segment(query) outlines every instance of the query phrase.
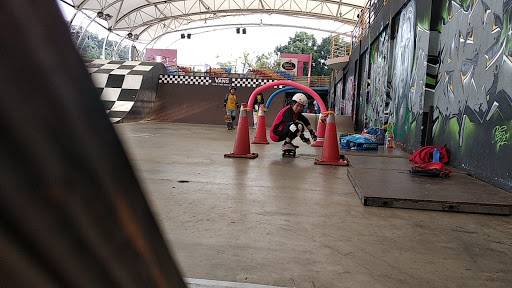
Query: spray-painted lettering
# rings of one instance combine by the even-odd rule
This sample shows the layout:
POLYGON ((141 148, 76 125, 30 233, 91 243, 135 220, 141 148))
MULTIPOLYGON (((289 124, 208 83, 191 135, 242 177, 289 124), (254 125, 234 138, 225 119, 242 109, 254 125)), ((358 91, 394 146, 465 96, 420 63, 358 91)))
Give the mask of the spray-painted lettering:
POLYGON ((499 149, 501 145, 508 144, 510 143, 508 141, 510 133, 507 133, 507 127, 505 126, 496 126, 493 131, 494 138, 493 143, 497 143, 497 148, 499 149))

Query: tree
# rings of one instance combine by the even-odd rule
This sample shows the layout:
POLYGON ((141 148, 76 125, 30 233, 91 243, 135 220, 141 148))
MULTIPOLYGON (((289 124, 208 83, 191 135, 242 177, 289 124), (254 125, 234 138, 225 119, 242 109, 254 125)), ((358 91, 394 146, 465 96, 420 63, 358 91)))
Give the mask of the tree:
MULTIPOLYGON (((231 61, 223 62, 220 61, 216 63, 220 68, 230 69, 230 71, 236 70, 233 68, 236 68, 236 64, 231 61)), ((219 58, 218 54, 217 56, 217 60, 219 58)))
POLYGON ((279 69, 279 57, 277 53, 273 52, 267 52, 269 53, 264 53, 256 56, 254 67, 257 69, 268 69, 275 70, 279 69))
POLYGON ((331 57, 331 53, 332 47, 331 37, 326 37, 322 39, 320 44, 316 47, 315 51, 317 55, 317 58, 315 62, 315 55, 313 55, 312 71, 312 75, 319 76, 326 76, 332 74, 332 69, 327 67, 327 60, 331 57))
POLYGON ((295 36, 290 38, 287 45, 277 46, 274 51, 277 53, 306 54, 314 53, 315 48, 317 45, 317 41, 313 34, 309 34, 303 31, 301 32, 296 32, 295 36))
POLYGON ((253 65, 250 60, 250 54, 247 52, 243 52, 242 69, 242 73, 246 73, 248 69, 253 67, 253 65))
MULTIPOLYGON (((105 38, 100 38, 96 33, 92 33, 88 31, 84 31, 83 27, 79 26, 72 25, 70 28, 70 33, 73 40, 77 44, 77 48, 80 52, 83 58, 88 59, 100 59, 103 51, 103 45, 105 38), (77 43, 79 39, 80 39, 80 43, 77 43), (84 33, 82 37, 82 33, 84 33)), ((116 58, 120 60, 128 60, 129 50, 129 45, 123 45, 122 43, 118 46, 118 41, 107 40, 105 51, 105 59, 112 59, 114 47, 117 47, 116 54, 116 58)))

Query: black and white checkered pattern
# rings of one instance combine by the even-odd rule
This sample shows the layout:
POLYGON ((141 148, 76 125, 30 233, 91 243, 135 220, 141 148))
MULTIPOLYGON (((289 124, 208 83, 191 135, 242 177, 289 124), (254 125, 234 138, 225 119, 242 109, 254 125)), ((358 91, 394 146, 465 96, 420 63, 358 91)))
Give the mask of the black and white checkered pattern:
POLYGON ((89 73, 101 73, 105 74, 126 75, 144 75, 158 63, 136 61, 106 60, 93 60, 85 63, 89 73))
POLYGON ((256 87, 260 86, 273 82, 273 80, 265 79, 244 78, 233 78, 233 83, 235 86, 242 87, 256 87))
POLYGON ((210 85, 213 81, 209 78, 211 77, 201 76, 193 76, 173 75, 160 75, 159 82, 159 83, 176 84, 181 84, 202 85, 210 85))
MULTIPOLYGON (((160 75, 159 83, 168 84, 178 84, 201 85, 213 85, 210 77, 204 76, 194 76, 172 75, 160 75)), ((270 83, 275 81, 273 80, 265 79, 243 78, 231 78, 232 82, 231 85, 238 87, 254 87, 254 88, 270 83)), ((273 88, 283 88, 283 85, 280 85, 273 88)))
MULTIPOLYGON (((274 82, 279 80, 260 79, 250 78, 233 78, 233 84, 234 86, 243 87, 251 87, 255 88, 266 84, 274 82)), ((286 86, 284 85, 279 85, 277 86, 272 87, 274 88, 283 88, 286 86)))
POLYGON ((111 122, 116 122, 122 119, 130 110, 134 104, 143 79, 143 75, 152 69, 156 63, 135 61, 96 60, 88 61, 86 59, 85 64, 91 76, 93 82, 99 93, 111 122))

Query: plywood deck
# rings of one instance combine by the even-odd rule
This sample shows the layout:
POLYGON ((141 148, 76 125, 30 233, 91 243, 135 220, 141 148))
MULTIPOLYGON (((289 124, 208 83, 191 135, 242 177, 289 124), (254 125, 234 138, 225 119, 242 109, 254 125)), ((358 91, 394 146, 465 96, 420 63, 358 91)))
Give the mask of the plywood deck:
POLYGON ((361 156, 351 155, 347 156, 351 166, 346 172, 352 183, 363 205, 396 208, 405 208, 446 211, 494 214, 510 215, 512 211, 512 194, 456 170, 447 179, 435 177, 429 177, 413 175, 409 173, 410 166, 414 164, 407 159, 401 158, 379 157, 376 151, 376 155, 361 156))

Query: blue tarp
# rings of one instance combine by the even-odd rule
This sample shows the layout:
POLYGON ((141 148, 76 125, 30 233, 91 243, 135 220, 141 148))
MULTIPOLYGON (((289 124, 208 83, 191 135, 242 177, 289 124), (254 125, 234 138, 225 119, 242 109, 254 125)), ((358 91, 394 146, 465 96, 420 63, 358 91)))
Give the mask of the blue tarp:
POLYGON ((377 150, 379 145, 378 142, 363 136, 359 134, 354 134, 356 135, 344 136, 340 136, 340 144, 341 148, 345 149, 364 150, 377 150))

